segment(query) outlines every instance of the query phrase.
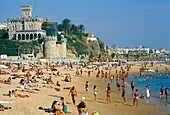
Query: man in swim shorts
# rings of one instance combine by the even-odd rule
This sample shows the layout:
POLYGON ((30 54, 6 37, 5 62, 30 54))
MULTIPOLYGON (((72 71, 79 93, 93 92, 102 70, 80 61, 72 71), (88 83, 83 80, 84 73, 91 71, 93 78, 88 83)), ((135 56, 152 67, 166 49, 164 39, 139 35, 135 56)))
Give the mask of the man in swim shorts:
POLYGON ((125 92, 126 94, 125 86, 122 86, 122 95, 124 103, 124 104, 128 104, 126 103, 126 99, 125 92))
POLYGON ((160 92, 160 99, 163 95, 164 98, 164 87, 162 85, 160 92))
POLYGON ((135 100, 137 104, 136 107, 138 106, 139 93, 137 88, 136 91, 134 95, 135 97, 133 101, 133 106, 135 106, 135 100))
POLYGON ((74 86, 73 86, 70 91, 68 96, 69 96, 71 92, 72 100, 75 106, 75 95, 77 98, 77 92, 74 86))
POLYGON ((132 80, 131 84, 132 92, 132 96, 134 92, 134 88, 135 84, 133 80, 132 80))

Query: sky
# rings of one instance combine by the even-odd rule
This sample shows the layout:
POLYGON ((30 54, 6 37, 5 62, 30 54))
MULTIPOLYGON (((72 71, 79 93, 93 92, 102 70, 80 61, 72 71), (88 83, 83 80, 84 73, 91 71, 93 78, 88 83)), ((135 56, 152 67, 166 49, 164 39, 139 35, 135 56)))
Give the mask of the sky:
POLYGON ((106 46, 108 45, 110 46, 114 44, 119 45, 119 47, 126 47, 131 48, 138 47, 140 43, 144 46, 151 48, 155 48, 164 47, 168 50, 170 50, 170 0, 0 0, 1 5, 0 10, 0 23, 7 22, 7 18, 21 17, 20 5, 33 5, 33 17, 37 16, 44 19, 45 21, 47 17, 51 21, 61 23, 63 19, 67 18, 70 19, 72 24, 78 25, 82 24, 86 27, 86 32, 91 32, 95 34, 95 36, 99 38, 104 41, 106 46))

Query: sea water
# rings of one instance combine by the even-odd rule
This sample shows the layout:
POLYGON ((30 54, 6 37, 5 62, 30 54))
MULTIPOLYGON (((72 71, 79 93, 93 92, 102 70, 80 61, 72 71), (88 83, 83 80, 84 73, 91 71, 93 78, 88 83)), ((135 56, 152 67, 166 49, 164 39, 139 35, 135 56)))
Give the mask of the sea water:
MULTIPOLYGON (((169 77, 170 77, 170 73, 164 71, 162 76, 157 77, 157 73, 152 72, 150 73, 146 73, 142 74, 144 75, 144 80, 142 77, 141 78, 139 74, 134 74, 138 77, 136 79, 134 75, 130 75, 125 86, 127 86, 127 92, 132 93, 130 84, 132 81, 132 79, 135 83, 135 89, 138 89, 139 93, 139 94, 143 93, 143 94, 145 97, 142 101, 147 102, 149 101, 146 101, 146 86, 150 85, 151 93, 150 102, 148 103, 152 103, 154 104, 164 106, 168 106, 166 107, 170 106, 170 78, 165 77, 167 73, 169 77), (164 99, 163 96, 160 100, 160 91, 162 86, 164 86, 164 99), (169 93, 168 100, 165 98, 165 89, 168 88, 169 93), (151 80, 149 76, 148 76, 148 80, 146 79, 146 75, 149 75, 152 74, 152 78, 151 80)), ((158 74, 160 75, 160 71, 158 74)), ((138 96, 140 97, 140 95, 138 96)), ((134 91, 135 93, 135 90, 134 91)))

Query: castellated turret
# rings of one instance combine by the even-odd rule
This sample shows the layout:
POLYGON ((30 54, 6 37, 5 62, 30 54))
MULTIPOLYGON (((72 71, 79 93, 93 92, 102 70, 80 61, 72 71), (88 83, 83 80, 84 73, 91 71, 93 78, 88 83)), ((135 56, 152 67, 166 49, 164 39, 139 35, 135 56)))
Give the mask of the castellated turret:
POLYGON ((42 29, 46 31, 46 37, 44 39, 44 56, 47 58, 66 58, 66 44, 67 40, 65 39, 63 35, 61 35, 61 40, 58 40, 57 35, 57 23, 54 23, 50 21, 48 21, 48 18, 47 20, 43 22, 42 27, 42 29))
POLYGON ((58 54, 58 49, 56 44, 57 40, 57 36, 46 36, 45 39, 44 46, 45 50, 44 54, 45 52, 45 57, 48 58, 58 58, 59 57, 58 54))

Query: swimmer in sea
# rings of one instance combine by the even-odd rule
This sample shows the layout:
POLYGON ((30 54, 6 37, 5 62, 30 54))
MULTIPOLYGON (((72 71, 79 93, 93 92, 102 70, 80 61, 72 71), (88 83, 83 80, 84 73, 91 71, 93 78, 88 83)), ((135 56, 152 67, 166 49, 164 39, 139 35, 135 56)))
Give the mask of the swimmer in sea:
POLYGON ((135 97, 133 101, 133 106, 135 106, 135 100, 137 104, 136 107, 138 106, 139 93, 137 88, 136 91, 134 95, 135 97))
POLYGON ((72 100, 75 106, 75 95, 77 98, 77 92, 74 86, 73 86, 70 91, 68 97, 71 93, 72 99, 72 100))
POLYGON ((148 75, 146 75, 146 79, 148 80, 148 75))
POLYGON ((150 79, 152 79, 152 75, 151 74, 149 75, 150 79))
POLYGON ((166 77, 169 78, 168 73, 166 73, 166 77))

